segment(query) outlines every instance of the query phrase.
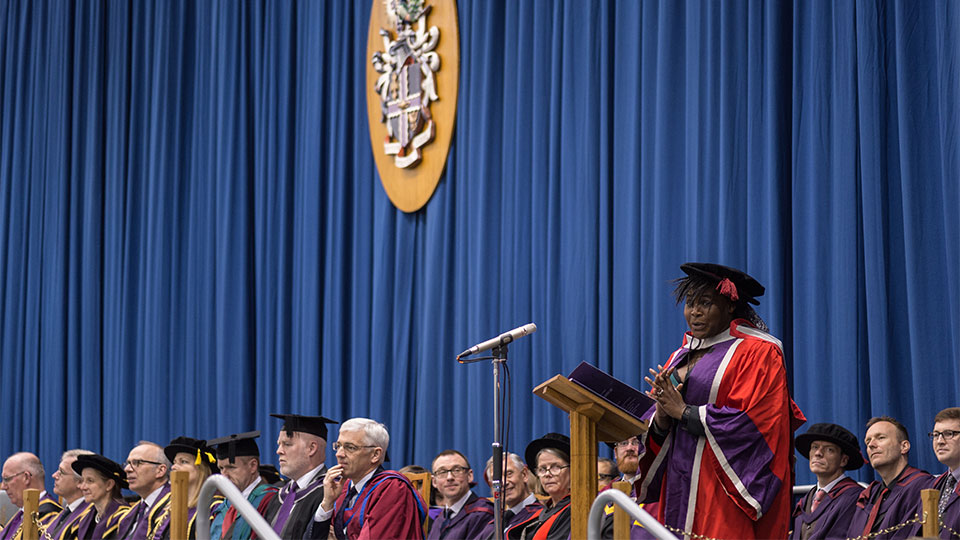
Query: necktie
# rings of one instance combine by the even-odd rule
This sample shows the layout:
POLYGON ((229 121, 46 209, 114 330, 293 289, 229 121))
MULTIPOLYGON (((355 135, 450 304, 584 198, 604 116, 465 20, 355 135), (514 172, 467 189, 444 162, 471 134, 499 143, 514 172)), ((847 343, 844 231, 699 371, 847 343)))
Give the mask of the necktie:
POLYGON ((273 528, 275 532, 279 535, 288 519, 293 508, 295 502, 298 485, 296 481, 291 481, 289 485, 288 493, 284 496, 282 504, 278 512, 273 528))
POLYGON ((147 536, 149 527, 150 527, 147 506, 145 502, 141 502, 139 506, 134 527, 135 527, 132 538, 135 540, 145 540, 147 536))
POLYGON ((952 473, 948 473, 944 487, 941 492, 939 503, 939 513, 942 517, 947 505, 947 502, 957 483, 957 479, 952 473))
POLYGON ((503 523, 506 524, 515 516, 515 513, 511 510, 507 510, 504 514, 503 519, 503 523))
POLYGON ((816 511, 816 510, 826 495, 826 491, 822 489, 818 489, 814 495, 812 504, 811 508, 811 512, 816 511))
POLYGON ((67 520, 72 511, 69 506, 66 506, 60 514, 57 520, 52 529, 55 532, 59 532, 59 530, 62 526, 67 520))

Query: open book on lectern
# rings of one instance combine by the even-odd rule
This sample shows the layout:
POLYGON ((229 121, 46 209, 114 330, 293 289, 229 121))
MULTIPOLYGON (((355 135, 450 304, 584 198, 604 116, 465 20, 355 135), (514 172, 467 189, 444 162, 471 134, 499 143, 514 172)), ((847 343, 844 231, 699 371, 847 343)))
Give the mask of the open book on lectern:
POLYGON ((644 413, 655 404, 655 400, 640 391, 587 363, 583 362, 567 377, 573 382, 637 419, 641 420, 644 413))

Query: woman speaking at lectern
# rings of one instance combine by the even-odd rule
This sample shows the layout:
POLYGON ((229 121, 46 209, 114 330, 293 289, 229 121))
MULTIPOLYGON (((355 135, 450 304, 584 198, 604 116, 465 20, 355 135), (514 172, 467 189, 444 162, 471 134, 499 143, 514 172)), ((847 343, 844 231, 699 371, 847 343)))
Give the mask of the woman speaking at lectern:
POLYGON ((713 538, 786 538, 790 522, 792 479, 792 432, 806 420, 789 395, 782 346, 751 307, 764 292, 764 287, 746 273, 729 267, 707 263, 690 263, 680 266, 686 276, 675 281, 675 299, 684 305, 684 316, 689 327, 682 344, 659 370, 650 369, 651 396, 656 399, 649 430, 644 436, 644 451, 640 458, 641 483, 637 488, 639 502, 660 502, 658 519, 678 535, 693 533, 713 538))

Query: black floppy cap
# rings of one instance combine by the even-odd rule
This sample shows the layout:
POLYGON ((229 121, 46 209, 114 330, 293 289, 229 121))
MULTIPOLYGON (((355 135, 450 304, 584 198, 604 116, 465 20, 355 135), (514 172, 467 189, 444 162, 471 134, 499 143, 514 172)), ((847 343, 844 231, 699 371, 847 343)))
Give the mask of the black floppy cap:
POLYGON ((686 263, 681 265, 680 269, 689 276, 700 276, 714 280, 719 284, 725 279, 730 281, 736 288, 736 294, 739 299, 755 305, 760 304, 755 298, 764 295, 765 289, 758 281, 741 270, 713 263, 686 263))
POLYGON ((538 439, 531 441, 526 448, 524 456, 528 467, 532 470, 535 470, 537 466, 536 459, 538 453, 545 448, 551 448, 563 451, 566 455, 570 456, 570 440, 568 436, 553 432, 551 432, 538 439))
POLYGON ((83 469, 90 468, 96 469, 109 479, 113 479, 122 490, 128 488, 127 476, 122 467, 117 463, 99 454, 92 454, 90 455, 79 455, 72 465, 73 470, 78 474, 82 474, 83 469))
POLYGON ((168 460, 173 462, 175 457, 178 453, 188 453, 196 456, 196 463, 198 464, 202 461, 207 463, 213 473, 218 473, 219 470, 213 450, 208 446, 205 440, 196 439, 188 437, 177 437, 170 442, 164 449, 164 453, 168 460))
POLYGON ((285 421, 280 431, 293 432, 300 432, 312 434, 327 440, 328 431, 327 424, 338 424, 338 422, 321 416, 307 416, 291 414, 271 414, 272 417, 278 418, 285 421))
POLYGON ((844 469, 849 470, 857 470, 864 464, 864 459, 860 451, 859 443, 855 435, 841 426, 830 423, 818 423, 813 425, 804 433, 795 437, 795 445, 800 454, 809 459, 810 447, 814 441, 824 441, 835 444, 839 447, 844 454, 848 456, 848 462, 844 469))
POLYGON ((232 464, 237 456, 245 456, 260 457, 260 452, 255 439, 260 436, 260 431, 251 431, 239 434, 234 434, 219 438, 207 441, 207 445, 216 449, 216 455, 217 459, 228 459, 232 464))

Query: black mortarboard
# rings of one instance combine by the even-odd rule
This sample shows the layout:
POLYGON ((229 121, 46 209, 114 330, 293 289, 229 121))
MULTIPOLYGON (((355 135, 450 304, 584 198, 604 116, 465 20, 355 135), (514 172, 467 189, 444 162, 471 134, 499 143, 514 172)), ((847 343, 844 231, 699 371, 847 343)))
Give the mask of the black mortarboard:
POLYGON ((188 437, 177 437, 170 442, 164 449, 164 453, 168 460, 173 462, 175 457, 178 453, 188 453, 196 456, 196 464, 203 462, 207 463, 213 473, 218 473, 219 470, 213 450, 208 446, 204 440, 196 439, 188 437))
POLYGON ((690 276, 700 276, 709 278, 717 282, 719 291, 733 301, 741 300, 756 305, 760 304, 755 298, 763 295, 765 291, 764 287, 752 277, 740 270, 713 263, 686 263, 681 265, 681 270, 690 276))
POLYGON ((274 485, 279 485, 283 483, 284 479, 275 466, 268 464, 261 464, 259 468, 259 473, 262 479, 269 484, 274 485))
POLYGON ((810 448, 813 442, 818 440, 836 444, 848 458, 848 462, 844 469, 849 470, 857 470, 864 464, 864 458, 860 451, 859 443, 856 436, 841 426, 830 423, 818 423, 813 425, 804 433, 795 437, 795 445, 800 454, 809 459, 810 448))
POLYGON ((570 456, 570 440, 568 436, 562 434, 551 432, 538 439, 531 441, 525 449, 525 459, 528 466, 531 470, 535 470, 537 466, 536 459, 539 452, 546 448, 551 448, 560 450, 567 455, 570 456))
POLYGON ((260 457, 260 452, 255 439, 260 436, 260 431, 252 431, 239 434, 235 434, 207 441, 208 446, 215 448, 217 459, 228 459, 232 464, 237 456, 247 456, 260 457))
POLYGON ((338 424, 338 422, 321 416, 308 416, 289 414, 271 414, 272 417, 278 418, 285 421, 280 431, 293 432, 300 432, 312 434, 327 440, 328 429, 326 424, 338 424))
POLYGON ((103 474, 106 478, 114 480, 122 490, 128 488, 127 477, 125 472, 121 466, 115 462, 99 454, 90 454, 88 455, 79 455, 72 465, 73 470, 78 474, 82 474, 83 469, 88 468, 94 468, 103 474))

